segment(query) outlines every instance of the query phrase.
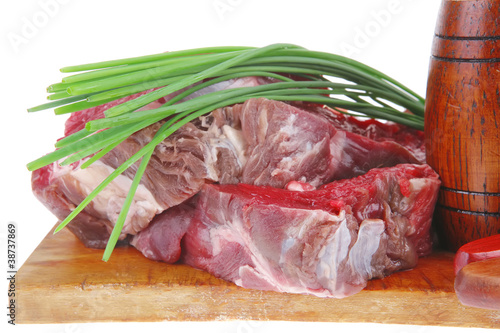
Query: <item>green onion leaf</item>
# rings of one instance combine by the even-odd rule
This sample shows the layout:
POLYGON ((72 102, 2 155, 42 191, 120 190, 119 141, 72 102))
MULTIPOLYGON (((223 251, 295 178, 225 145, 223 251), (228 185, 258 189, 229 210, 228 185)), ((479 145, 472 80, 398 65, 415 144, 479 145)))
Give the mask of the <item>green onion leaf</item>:
POLYGON ((424 126, 424 99, 401 83, 375 69, 352 59, 324 52, 313 51, 291 44, 273 44, 261 48, 233 46, 198 48, 61 68, 62 73, 75 73, 47 87, 49 102, 28 109, 29 113, 53 108, 57 115, 71 113, 102 105, 108 102, 142 92, 140 96, 109 108, 104 113, 104 118, 88 121, 83 129, 58 141, 55 151, 28 163, 28 169, 32 171, 55 162, 65 165, 80 161, 79 168, 89 167, 135 133, 157 122, 164 122, 153 138, 107 177, 78 205, 56 229, 60 230, 79 214, 101 191, 133 164, 141 160, 103 255, 103 260, 107 261, 121 235, 136 192, 156 146, 185 124, 216 109, 260 97, 288 102, 300 101, 324 105, 343 113, 391 121, 422 130, 424 126), (239 78, 257 76, 272 78, 272 83, 251 87, 234 87, 202 94, 201 90, 218 83, 239 78), (167 102, 156 108, 137 111, 143 107, 166 96, 167 102))

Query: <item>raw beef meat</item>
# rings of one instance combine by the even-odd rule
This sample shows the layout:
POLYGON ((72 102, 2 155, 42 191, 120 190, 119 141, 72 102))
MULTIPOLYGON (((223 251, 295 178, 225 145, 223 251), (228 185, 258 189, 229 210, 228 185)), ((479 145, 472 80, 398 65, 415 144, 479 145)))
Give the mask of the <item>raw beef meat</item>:
MULTIPOLYGON (((128 234, 134 234, 146 227, 155 216, 170 207, 181 203, 198 192, 204 183, 222 180, 237 182, 233 175, 241 173, 241 166, 232 143, 223 136, 222 129, 207 125, 200 119, 197 124, 189 123, 156 147, 155 151, 133 202, 120 238, 124 242, 128 234)), ((85 169, 80 169, 81 162, 66 166, 61 166, 56 162, 32 173, 32 186, 35 196, 62 221, 95 187, 141 147, 150 141, 161 125, 157 123, 134 134, 94 164, 85 169)), ((121 175, 89 204, 67 227, 88 247, 104 248, 119 214, 138 164, 136 164, 121 175)), ((106 110, 141 95, 136 94, 107 104, 78 112, 71 115, 66 124, 65 136, 70 135, 84 128, 86 122, 103 117, 106 110)), ((205 88, 197 94, 242 86, 252 86, 269 83, 265 78, 250 77, 224 82, 205 88)), ((157 107, 173 96, 172 95, 147 105, 143 110, 157 107)))
POLYGON ((163 261, 169 263, 173 263, 179 260, 181 253, 181 241, 185 234, 194 216, 195 210, 195 200, 189 200, 186 202, 166 210, 154 218, 145 230, 142 231, 132 238, 130 244, 141 250, 144 256, 152 260, 163 261))
MULTIPOLYGON (((362 121, 320 107, 303 104, 291 104, 263 99, 251 99, 242 104, 219 109, 186 125, 157 146, 142 181, 119 239, 126 240, 127 235, 134 235, 146 228, 156 215, 191 198, 207 183, 235 184, 244 183, 282 188, 291 181, 299 181, 315 187, 335 179, 348 178, 362 174, 375 167, 392 166, 401 163, 423 163, 423 138, 420 132, 396 124, 383 124, 374 120, 362 121)), ((61 220, 89 194, 91 190, 141 147, 150 141, 162 123, 157 123, 134 134, 90 167, 81 170, 79 162, 62 168, 57 162, 34 172, 32 182, 34 194, 61 220)), ((88 247, 101 247, 105 245, 118 216, 137 166, 136 164, 120 176, 79 215, 68 226, 88 247)), ((67 122, 66 136, 82 128, 87 121, 102 117, 105 110, 114 105, 125 102, 128 97, 106 105, 74 113, 67 122)), ((241 78, 206 88, 199 93, 241 86, 254 86, 271 82, 263 78, 241 78)), ((160 99, 143 109, 149 109, 166 101, 160 99)))
POLYGON ((391 168, 375 169, 362 176, 352 179, 333 182, 316 190, 295 192, 282 189, 241 184, 237 185, 205 185, 200 193, 194 218, 183 240, 183 262, 235 283, 241 287, 339 298, 354 294, 364 288, 368 279, 382 277, 397 271, 411 268, 416 265, 418 256, 427 254, 431 251, 429 229, 440 182, 436 173, 428 165, 400 165, 391 168))
POLYGON ((262 99, 251 99, 242 104, 233 106, 231 110, 240 116, 242 132, 246 147, 247 160, 243 169, 241 179, 243 183, 282 188, 291 181, 301 181, 317 186, 335 179, 349 178, 366 173, 370 169, 377 167, 393 166, 400 163, 423 163, 423 137, 417 132, 395 124, 387 125, 374 120, 360 121, 353 117, 343 115, 324 108, 314 107, 301 108, 281 102, 262 99), (405 145, 418 145, 418 154, 413 154, 405 145), (413 139, 399 142, 403 133, 413 139))

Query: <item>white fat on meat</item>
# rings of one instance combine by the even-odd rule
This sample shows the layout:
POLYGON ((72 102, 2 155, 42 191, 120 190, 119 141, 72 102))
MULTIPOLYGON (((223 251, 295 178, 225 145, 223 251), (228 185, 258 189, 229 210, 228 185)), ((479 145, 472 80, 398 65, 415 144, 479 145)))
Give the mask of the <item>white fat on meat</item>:
POLYGON ((298 192, 311 191, 316 189, 317 188, 308 183, 297 181, 290 181, 285 187, 286 190, 298 192))
MULTIPOLYGON (((85 198, 105 179, 116 170, 98 160, 86 168, 81 170, 80 166, 85 160, 80 161, 77 165, 61 166, 56 162, 54 163, 52 177, 56 178, 64 183, 65 187, 73 189, 77 186, 80 198, 85 198)), ((154 196, 144 185, 140 184, 137 189, 122 231, 122 239, 127 234, 135 234, 146 227, 150 220, 157 214, 161 213, 165 208, 156 201, 154 196)), ((123 175, 119 175, 94 198, 90 204, 95 211, 100 215, 106 217, 114 225, 115 225, 130 187, 132 183, 131 179, 123 175)))
POLYGON ((225 136, 231 144, 238 158, 241 167, 246 164, 247 157, 246 154, 246 140, 244 139, 242 131, 227 125, 223 125, 222 130, 225 136))
MULTIPOLYGON (((337 229, 327 240, 326 244, 321 249, 318 256, 319 262, 316 268, 316 272, 318 279, 327 290, 335 290, 338 294, 342 296, 346 295, 345 287, 341 283, 346 281, 340 276, 344 273, 339 269, 345 266, 345 262, 349 253, 349 250, 352 239, 350 231, 347 226, 344 212, 344 217, 337 229)), ((361 290, 364 286, 362 284, 360 288, 361 290)))
POLYGON ((182 99, 181 102, 185 101, 214 92, 230 89, 244 87, 252 87, 262 85, 262 84, 257 77, 251 76, 253 77, 245 77, 232 79, 216 83, 206 87, 194 92, 188 96, 182 99))
MULTIPOLYGON (((373 270, 383 263, 376 263, 377 254, 381 249, 385 249, 386 238, 384 221, 380 219, 367 219, 362 222, 357 233, 353 231, 347 220, 345 211, 341 211, 338 215, 333 215, 320 210, 309 212, 301 224, 288 229, 288 237, 283 240, 281 244, 282 249, 279 261, 280 266, 287 268, 287 274, 288 278, 295 276, 293 283, 284 283, 284 276, 276 274, 269 261, 243 230, 239 223, 233 223, 233 229, 222 228, 217 231, 210 230, 216 256, 221 250, 220 245, 214 240, 223 238, 227 242, 238 242, 248 249, 252 260, 252 266, 246 265, 239 268, 240 278, 233 281, 239 286, 248 287, 253 283, 250 279, 257 279, 261 288, 264 284, 268 290, 302 294, 313 294, 320 297, 331 297, 342 298, 362 290, 366 285, 366 281, 374 277, 373 270), (323 241, 323 245, 310 255, 303 253, 302 262, 290 267, 289 251, 296 247, 301 247, 308 243, 307 234, 317 227, 318 221, 327 221, 337 226, 336 230, 328 235, 323 241), (311 289, 311 274, 304 274, 304 267, 315 267, 314 278, 322 286, 316 289, 311 289)), ((382 260, 386 256, 377 256, 382 260)))
MULTIPOLYGON (((373 262, 376 257, 375 255, 382 247, 385 248, 387 235, 385 232, 386 227, 384 221, 380 219, 364 219, 360 226, 356 242, 351 249, 349 253, 349 264, 354 272, 357 272, 361 279, 368 280, 374 278, 373 270, 379 263, 373 262)), ((383 256, 379 256, 379 258, 384 258, 383 256)))
MULTIPOLYGON (((222 244, 229 242, 236 242, 241 244, 247 251, 253 265, 244 265, 239 268, 239 278, 234 281, 238 286, 249 287, 256 283, 262 288, 277 291, 303 294, 307 293, 322 297, 331 296, 332 292, 338 297, 343 297, 363 289, 367 280, 358 278, 354 281, 345 277, 352 276, 367 276, 364 272, 350 271, 356 267, 348 264, 350 251, 355 233, 348 226, 345 211, 341 211, 339 215, 331 214, 321 210, 312 210, 289 209, 281 207, 281 210, 288 216, 297 215, 297 223, 290 223, 294 226, 287 228, 287 237, 282 240, 280 257, 277 262, 281 266, 282 273, 277 274, 275 265, 259 247, 245 229, 245 221, 238 219, 232 219, 230 229, 226 226, 210 230, 214 257, 220 253, 222 244), (299 261, 291 265, 290 255, 299 248, 307 248, 311 232, 317 230, 319 221, 330 225, 327 237, 322 240, 323 246, 318 247, 311 252, 304 251, 299 261), (311 275, 315 275, 312 279, 321 283, 316 290, 311 290, 311 275), (308 267, 317 267, 315 272, 308 271, 308 267)), ((373 255, 372 247, 366 251, 357 246, 355 250, 356 259, 362 253, 373 255)), ((369 229, 363 228, 362 241, 364 241, 364 231, 369 229)))

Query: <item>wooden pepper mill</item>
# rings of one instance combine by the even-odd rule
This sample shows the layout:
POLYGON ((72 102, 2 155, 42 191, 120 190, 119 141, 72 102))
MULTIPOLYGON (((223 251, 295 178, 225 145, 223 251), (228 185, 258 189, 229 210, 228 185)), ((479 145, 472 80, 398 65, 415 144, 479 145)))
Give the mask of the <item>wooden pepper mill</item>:
POLYGON ((427 162, 441 176, 442 186, 436 208, 435 223, 447 249, 455 251, 462 245, 473 240, 500 233, 500 0, 443 0, 441 6, 436 27, 431 56, 426 99, 425 126, 427 162))

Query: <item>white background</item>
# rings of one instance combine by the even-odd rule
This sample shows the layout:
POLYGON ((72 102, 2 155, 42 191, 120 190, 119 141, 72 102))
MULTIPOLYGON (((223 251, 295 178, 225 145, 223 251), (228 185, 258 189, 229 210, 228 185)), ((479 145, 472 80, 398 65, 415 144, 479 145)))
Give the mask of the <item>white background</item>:
MULTIPOLYGON (((156 1, 152 0, 131 1, 63 0, 25 0, 21 1, 2 1, 0 7, 1 83, 2 99, 1 144, 1 231, 2 250, 6 248, 7 223, 14 221, 18 226, 18 268, 23 263, 57 220, 31 195, 30 174, 24 166, 30 161, 52 150, 54 142, 63 132, 64 115, 56 117, 49 111, 28 115, 26 108, 45 102, 45 87, 60 80, 62 76, 57 70, 63 66, 205 46, 228 45, 262 46, 278 42, 288 42, 316 50, 337 53, 355 58, 388 74, 424 96, 425 92, 431 43, 440 0, 360 0, 356 1, 318 0, 299 1, 241 0, 156 1)), ((15 326, 18 332, 95 332, 113 329, 160 331, 167 332, 180 330, 214 332, 270 332, 280 328, 290 333, 313 329, 319 332, 357 330, 369 330, 373 332, 451 332, 451 328, 366 324, 259 322, 171 323, 145 323, 69 325, 45 325, 15 326)), ((0 311, 1 325, 11 330, 12 326, 6 324, 6 308, 0 311)), ((1 251, 2 275, 6 272, 6 255, 1 251)), ((4 283, 0 293, 2 300, 6 287, 4 283)), ((466 328, 467 332, 483 330, 466 328)), ((461 331, 453 327, 453 332, 461 331)))

